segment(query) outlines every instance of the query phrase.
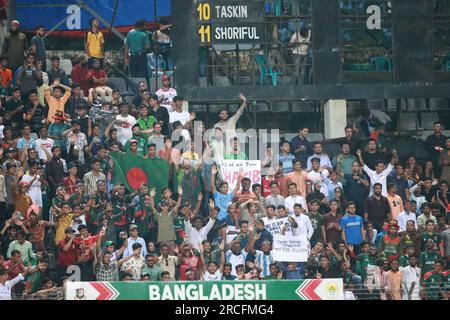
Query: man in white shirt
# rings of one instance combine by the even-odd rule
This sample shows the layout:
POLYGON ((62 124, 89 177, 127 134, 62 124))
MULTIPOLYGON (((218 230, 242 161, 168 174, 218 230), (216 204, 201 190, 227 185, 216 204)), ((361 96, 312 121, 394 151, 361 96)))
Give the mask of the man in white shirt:
POLYGON ((30 170, 24 175, 22 176, 21 181, 26 183, 31 184, 28 189, 27 193, 30 197, 32 200, 33 204, 39 207, 40 208, 42 208, 43 204, 41 188, 41 184, 39 175, 37 175, 40 168, 38 161, 34 161, 30 166, 30 170))
POLYGON ((12 289, 15 285, 21 281, 24 281, 26 276, 28 272, 26 268, 22 273, 19 273, 16 277, 11 280, 8 281, 8 271, 2 268, 0 268, 0 300, 12 300, 11 293, 12 289))
POLYGON ((48 131, 47 127, 43 126, 39 131, 40 135, 40 138, 36 140, 35 144, 35 148, 38 154, 39 158, 40 159, 45 163, 49 160, 50 160, 52 156, 51 153, 51 149, 54 145, 54 140, 49 138, 48 137, 48 131), (47 154, 45 151, 49 152, 48 153, 48 157, 47 158, 47 154))
POLYGON ((320 168, 325 169, 329 171, 332 170, 333 167, 329 157, 327 154, 323 153, 323 147, 321 142, 315 142, 313 146, 313 148, 314 154, 307 158, 307 171, 312 170, 312 165, 311 160, 314 158, 319 158, 320 160, 320 168))
POLYGON ((133 253, 134 251, 133 246, 135 243, 139 243, 142 247, 141 252, 141 257, 145 257, 147 253, 146 244, 144 239, 140 237, 138 237, 138 229, 137 225, 133 224, 129 227, 129 230, 131 235, 128 239, 128 243, 127 247, 124 252, 124 257, 127 257, 134 254, 133 253))
POLYGON ((409 265, 401 270, 402 278, 403 300, 421 300, 420 295, 421 269, 417 267, 417 258, 414 256, 409 256, 409 265))
POLYGON ((399 232, 407 230, 406 229, 407 221, 411 220, 414 221, 415 226, 416 230, 418 229, 416 215, 415 213, 411 211, 411 203, 410 201, 406 199, 403 203, 404 207, 404 211, 399 214, 397 218, 398 223, 399 227, 399 232))
POLYGON ((173 88, 170 87, 170 77, 166 75, 161 76, 162 84, 162 88, 158 89, 155 93, 158 97, 159 102, 160 100, 160 105, 166 107, 169 113, 173 111, 172 103, 175 96, 177 96, 177 91, 173 88))
MULTIPOLYGON (((231 117, 229 117, 229 112, 225 109, 221 110, 219 114, 219 121, 214 125, 214 129, 218 127, 222 129, 222 133, 226 136, 227 141, 236 135, 236 125, 239 119, 243 113, 246 105, 246 98, 241 92, 239 96, 241 103, 241 105, 237 112, 231 117)), ((234 267, 232 272, 235 272, 234 267)))
POLYGON ((223 241, 219 244, 220 254, 220 264, 218 267, 216 262, 212 260, 210 260, 207 266, 205 260, 204 255, 203 246, 200 246, 200 256, 203 274, 203 281, 221 281, 222 279, 223 272, 225 261, 225 256, 224 251, 225 245, 225 241, 223 241))
POLYGON ((311 159, 311 162, 312 170, 307 173, 307 181, 309 181, 310 182, 312 186, 311 189, 314 190, 314 186, 313 185, 318 181, 322 182, 321 183, 320 192, 326 197, 328 197, 328 188, 324 182, 323 184, 324 178, 329 176, 329 171, 326 169, 321 168, 321 162, 320 158, 314 157, 316 158, 311 159))
POLYGON ((131 139, 133 135, 132 128, 136 122, 135 117, 129 115, 129 105, 126 103, 122 103, 120 106, 120 114, 116 116, 116 120, 114 122, 115 127, 117 131, 117 140, 124 146, 127 141, 131 139))
POLYGON ((294 205, 298 203, 299 204, 304 208, 306 209, 307 208, 306 204, 305 199, 297 194, 297 185, 294 183, 289 183, 288 188, 289 196, 285 198, 285 206, 288 211, 289 215, 292 216, 294 215, 294 205))
POLYGON ((294 236, 297 236, 302 234, 306 234, 308 240, 310 240, 314 232, 314 229, 310 220, 308 216, 304 214, 303 213, 304 209, 303 211, 302 205, 298 204, 294 204, 294 219, 296 220, 297 224, 297 228, 293 228, 292 231, 294 236))
POLYGON ((210 218, 207 224, 203 228, 203 222, 202 217, 198 216, 194 218, 194 225, 193 227, 190 221, 189 216, 190 211, 186 211, 185 220, 185 229, 189 239, 189 241, 195 249, 200 250, 202 242, 207 239, 207 235, 214 225, 215 221, 216 210, 214 209, 210 211, 210 218))
POLYGON ((169 113, 169 123, 171 124, 175 122, 176 121, 180 121, 183 126, 186 130, 190 128, 190 122, 195 119, 195 115, 193 112, 192 117, 189 112, 183 110, 182 108, 184 99, 183 98, 179 96, 175 96, 172 103, 173 107, 173 111, 169 113))
POLYGON ((236 266, 241 265, 245 265, 246 259, 247 256, 249 252, 245 248, 241 250, 241 246, 239 241, 233 241, 230 249, 226 251, 225 255, 225 259, 226 263, 230 263, 232 267, 231 275, 237 276, 236 267, 236 266))
POLYGON ((361 150, 357 150, 357 155, 359 159, 361 164, 363 165, 363 169, 369 177, 371 185, 370 186, 370 191, 369 196, 373 195, 373 185, 376 183, 380 183, 382 186, 382 194, 384 197, 388 197, 387 188, 387 178, 392 171, 397 160, 397 152, 394 148, 392 151, 393 156, 386 169, 382 160, 376 161, 375 166, 375 171, 371 170, 364 162, 362 155, 361 150))

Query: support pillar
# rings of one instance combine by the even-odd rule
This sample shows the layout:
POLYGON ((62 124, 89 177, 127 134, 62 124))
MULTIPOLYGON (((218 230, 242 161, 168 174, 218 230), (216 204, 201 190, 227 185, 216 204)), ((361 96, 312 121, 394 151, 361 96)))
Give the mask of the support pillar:
POLYGON ((347 119, 346 100, 328 100, 324 107, 324 139, 332 139, 336 138, 343 137, 345 131, 344 129, 347 124, 347 119))

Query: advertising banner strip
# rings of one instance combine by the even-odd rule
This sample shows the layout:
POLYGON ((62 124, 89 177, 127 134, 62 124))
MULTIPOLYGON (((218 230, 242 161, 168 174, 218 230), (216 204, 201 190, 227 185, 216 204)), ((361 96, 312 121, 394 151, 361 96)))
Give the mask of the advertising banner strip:
POLYGON ((342 279, 308 279, 304 280, 274 280, 252 281, 190 282, 73 282, 66 282, 66 300, 340 300, 344 299, 342 279))

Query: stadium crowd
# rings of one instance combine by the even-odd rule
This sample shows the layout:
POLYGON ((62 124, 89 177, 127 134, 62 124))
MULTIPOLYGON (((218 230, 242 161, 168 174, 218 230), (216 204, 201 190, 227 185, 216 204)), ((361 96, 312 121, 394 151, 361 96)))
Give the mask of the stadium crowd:
MULTIPOLYGON (((279 141, 280 151, 267 148, 266 159, 260 159, 265 170, 260 183, 254 183, 240 171, 235 188, 231 188, 221 175, 220 164, 223 159, 246 161, 248 156, 236 135, 228 136, 238 130, 238 121, 246 107, 246 98, 241 93, 239 110, 232 116, 225 110, 220 111, 211 136, 203 140, 202 153, 195 152, 193 136, 206 130, 205 124, 195 125, 197 114, 183 110, 183 100, 171 86, 171 78, 165 74, 162 78, 163 87, 156 92, 150 92, 145 81, 139 84, 139 94, 129 103, 108 86, 108 77, 103 68, 104 42, 96 20, 86 38, 86 55, 68 76, 59 67, 59 56, 51 57, 51 69, 45 73, 46 54, 42 28, 38 27, 29 47, 17 21, 13 21, 1 56, 0 160, 0 299, 62 299, 64 281, 196 281, 343 278, 347 299, 436 300, 448 299, 449 288, 450 236, 449 220, 450 140, 442 134, 443 126, 438 120, 434 124, 434 131, 424 143, 428 153, 427 161, 421 164, 410 151, 391 149, 382 126, 369 119, 347 126, 342 138, 335 140, 342 147, 337 154, 326 154, 322 142, 309 142, 307 125, 295 129, 299 133, 290 141, 279 141), (134 155, 169 164, 166 186, 159 191, 143 183, 131 191, 126 181, 116 181, 113 152, 134 155), (272 248, 275 236, 306 236, 308 243, 307 262, 275 261, 272 248)), ((152 47, 140 21, 125 39, 127 64, 134 73, 146 63, 141 57, 152 47)))

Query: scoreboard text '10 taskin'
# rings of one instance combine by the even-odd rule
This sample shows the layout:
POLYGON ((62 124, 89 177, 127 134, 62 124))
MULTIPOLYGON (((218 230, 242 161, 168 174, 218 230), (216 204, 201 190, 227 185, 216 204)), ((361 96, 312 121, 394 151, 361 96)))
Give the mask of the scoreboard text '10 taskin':
POLYGON ((265 20, 264 1, 258 0, 241 1, 231 0, 214 0, 210 1, 197 2, 197 11, 199 24, 198 27, 198 32, 200 36, 200 40, 202 44, 239 44, 260 43, 264 41, 264 24, 265 20))

